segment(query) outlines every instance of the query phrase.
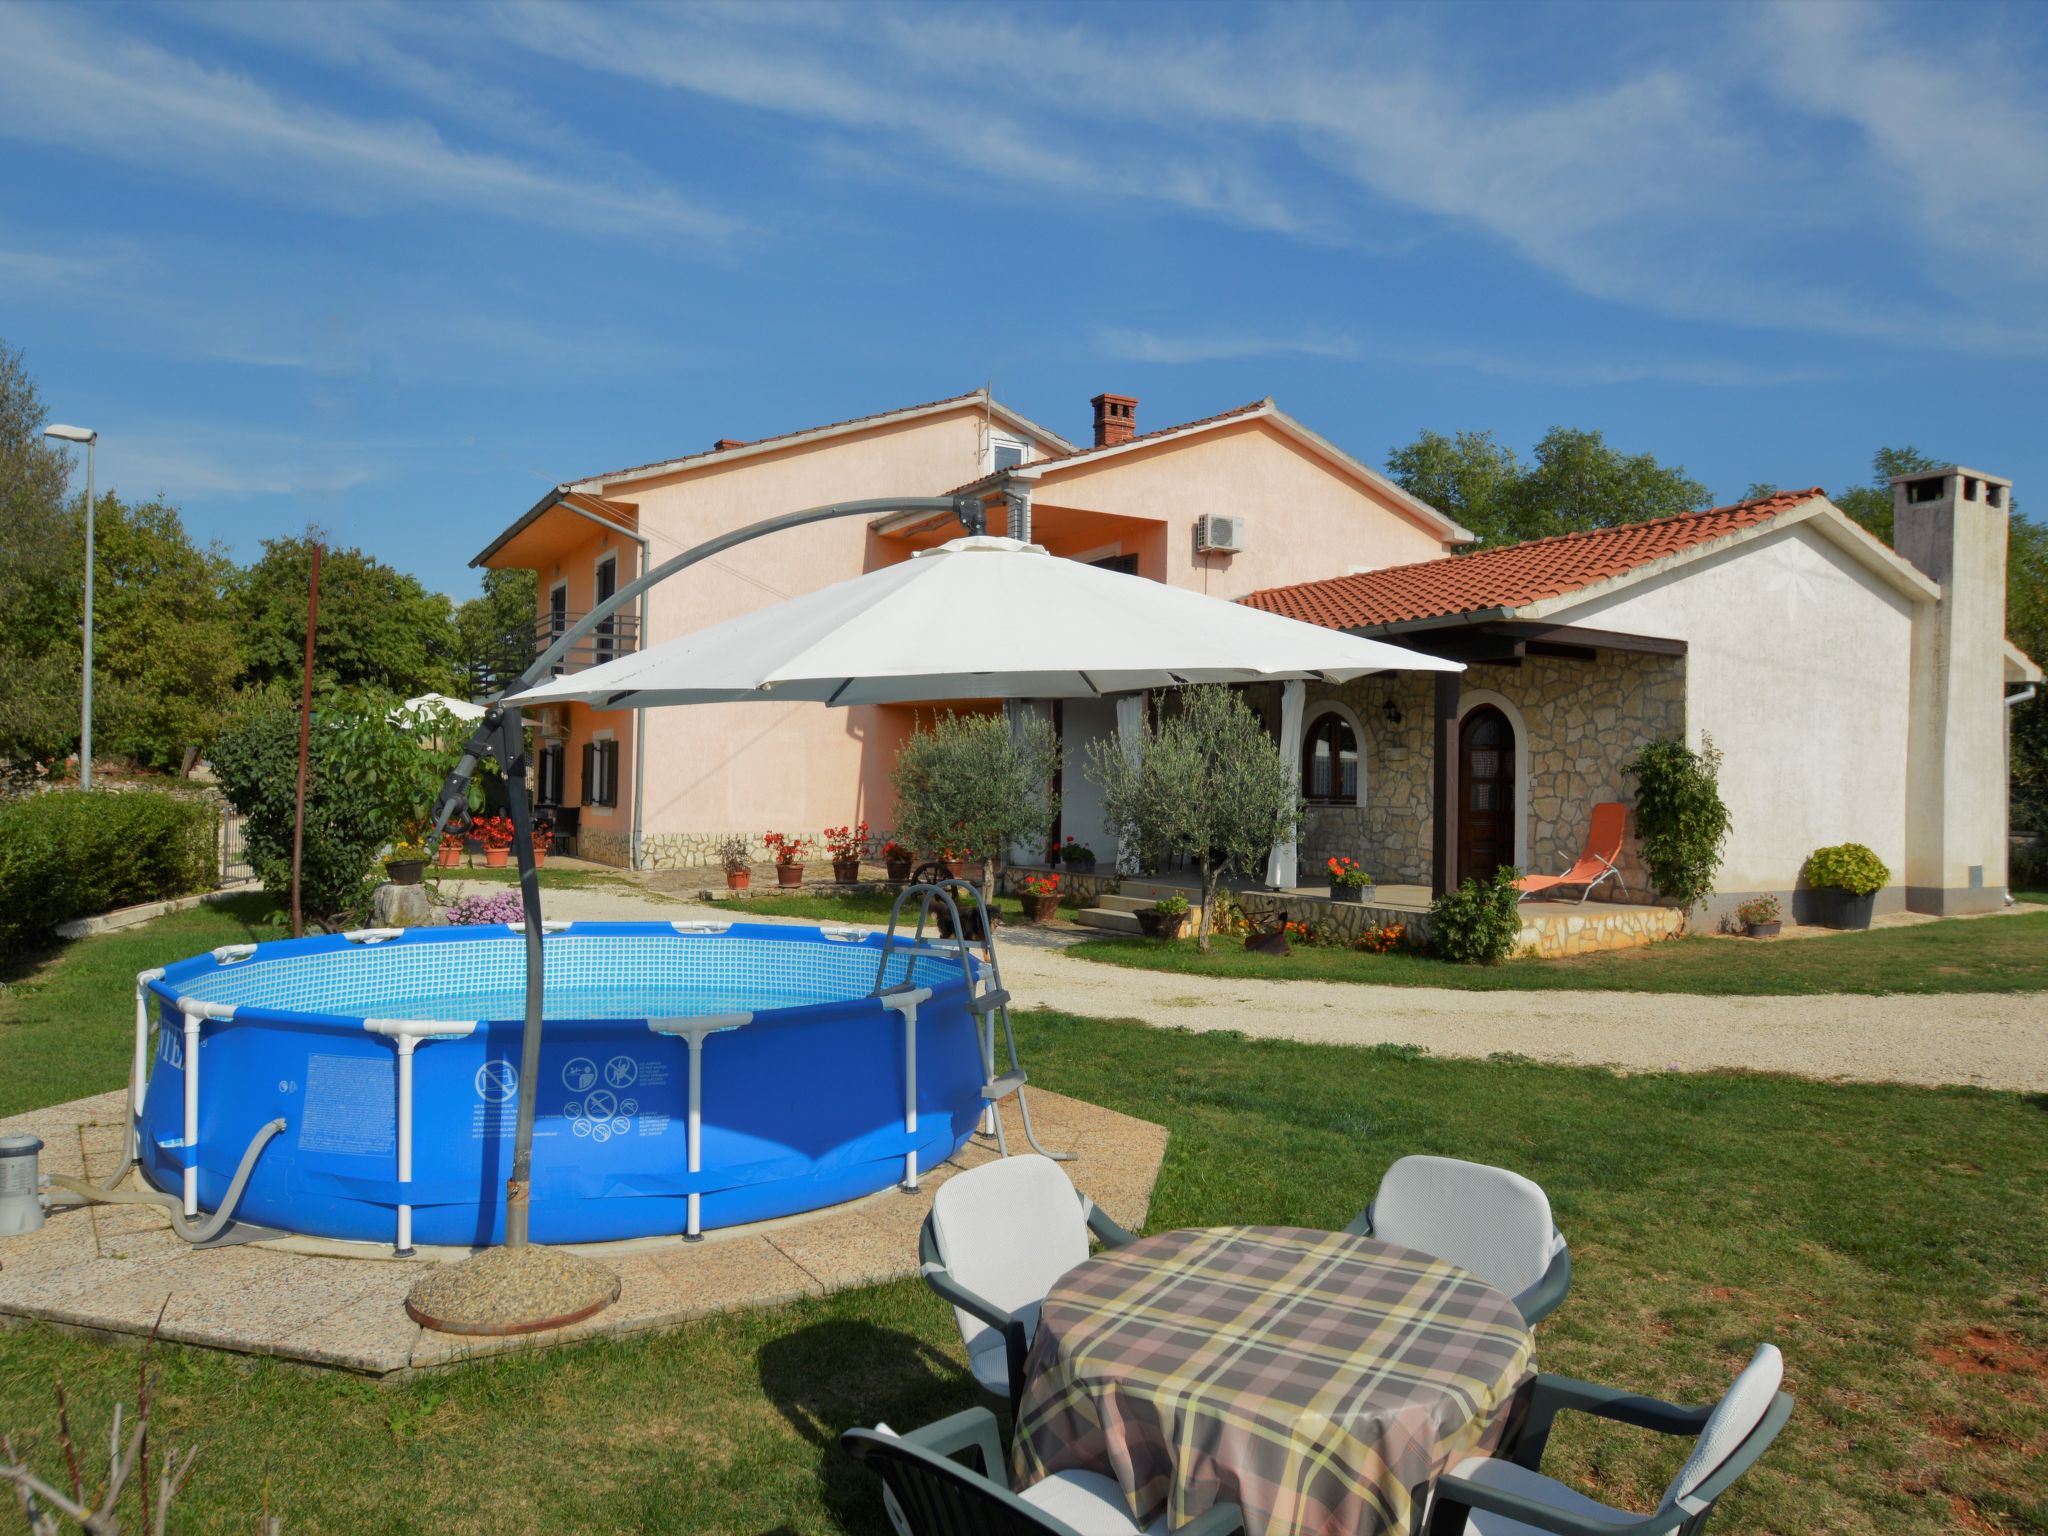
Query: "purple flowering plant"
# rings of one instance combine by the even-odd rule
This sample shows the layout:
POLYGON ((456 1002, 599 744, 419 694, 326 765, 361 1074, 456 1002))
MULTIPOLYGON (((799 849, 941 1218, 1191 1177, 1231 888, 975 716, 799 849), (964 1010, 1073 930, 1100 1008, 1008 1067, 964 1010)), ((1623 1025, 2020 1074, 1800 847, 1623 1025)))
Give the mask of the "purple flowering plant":
POLYGON ((450 907, 447 920, 449 924, 483 926, 524 922, 523 900, 517 892, 505 891, 486 895, 474 894, 461 897, 450 907))

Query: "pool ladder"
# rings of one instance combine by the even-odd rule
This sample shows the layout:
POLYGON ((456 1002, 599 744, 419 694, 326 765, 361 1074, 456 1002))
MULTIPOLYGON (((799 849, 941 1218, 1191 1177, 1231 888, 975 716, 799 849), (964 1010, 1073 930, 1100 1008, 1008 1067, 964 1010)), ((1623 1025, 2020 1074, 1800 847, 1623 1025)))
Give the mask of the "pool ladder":
POLYGON ((1037 1139, 1025 1090, 1029 1078, 1020 1062, 1009 1012, 1010 995, 1002 984, 991 913, 983 912, 983 951, 987 972, 977 978, 956 891, 972 895, 975 888, 963 879, 951 878, 939 882, 904 885, 896 896, 879 959, 874 996, 909 988, 914 959, 923 956, 957 959, 967 986, 968 1010, 977 1019, 984 1072, 981 1094, 985 1104, 981 1134, 993 1134, 1000 1155, 1010 1156, 999 1107, 1002 1100, 1014 1096, 1027 1140, 1036 1153, 1057 1161, 1073 1160, 1075 1153, 1050 1151, 1037 1139), (925 926, 941 908, 951 922, 952 938, 925 936, 925 926), (914 899, 918 907, 916 925, 906 941, 900 933, 906 903, 914 899), (904 980, 889 982, 889 963, 904 943, 904 980), (996 1074, 996 1033, 1000 1025, 1009 1070, 996 1074))

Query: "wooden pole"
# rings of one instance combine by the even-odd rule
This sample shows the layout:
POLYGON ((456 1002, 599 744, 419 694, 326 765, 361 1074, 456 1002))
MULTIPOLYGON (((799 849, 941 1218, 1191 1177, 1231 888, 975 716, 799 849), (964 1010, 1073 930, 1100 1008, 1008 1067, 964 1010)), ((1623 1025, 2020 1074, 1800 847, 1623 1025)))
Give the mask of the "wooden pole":
POLYGON ((310 731, 310 717, 320 572, 323 550, 317 541, 311 547, 308 613, 304 654, 300 727, 298 751, 294 835, 291 871, 291 925, 293 938, 303 937, 303 920, 301 904, 301 877, 310 731))

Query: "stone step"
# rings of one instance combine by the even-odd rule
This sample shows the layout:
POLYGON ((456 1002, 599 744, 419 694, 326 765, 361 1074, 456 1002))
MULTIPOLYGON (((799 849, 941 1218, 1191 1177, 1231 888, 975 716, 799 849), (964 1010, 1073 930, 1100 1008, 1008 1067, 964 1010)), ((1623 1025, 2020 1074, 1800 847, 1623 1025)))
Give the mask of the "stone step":
POLYGON ((1097 897, 1095 905, 1098 909, 1112 911, 1134 912, 1151 908, 1157 898, 1153 897, 1118 894, 1097 897))
POLYGON ((1143 931, 1134 911, 1099 908, 1089 908, 1077 913, 1075 921, 1082 926, 1118 933, 1138 934, 1143 931))
POLYGON ((1186 897, 1191 903, 1199 900, 1200 886, 1192 881, 1184 883, 1158 880, 1126 879, 1120 882, 1119 894, 1126 897, 1143 897, 1147 905, 1158 899, 1178 894, 1186 897))

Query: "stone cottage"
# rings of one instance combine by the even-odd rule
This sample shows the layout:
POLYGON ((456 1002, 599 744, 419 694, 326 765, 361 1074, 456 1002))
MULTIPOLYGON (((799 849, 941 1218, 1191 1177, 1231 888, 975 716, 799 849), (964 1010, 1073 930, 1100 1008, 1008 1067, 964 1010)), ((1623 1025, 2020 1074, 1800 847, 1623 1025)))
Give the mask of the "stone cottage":
MULTIPOLYGON (((1253 592, 1245 601, 1271 611, 1466 661, 1464 675, 1371 679, 1331 690, 1303 684, 1299 751, 1310 809, 1303 855, 1353 852, 1384 878, 1446 887, 1509 862, 1536 872, 1563 870, 1581 850, 1594 802, 1632 799, 1626 765, 1641 746, 1662 736, 1716 745, 1733 826, 1712 911, 1768 891, 1803 911, 1799 869, 1815 847, 1855 840, 1874 848, 1894 876, 1877 909, 1957 913, 1993 909, 2005 899, 2007 835, 2006 687, 2039 682, 2042 670, 2004 638, 2008 481, 1955 466, 1895 483, 1896 552, 1849 519, 1817 488, 1771 495, 1722 508, 1253 592)), ((1623 868, 1638 901, 1647 887, 1632 845, 1623 868)))

